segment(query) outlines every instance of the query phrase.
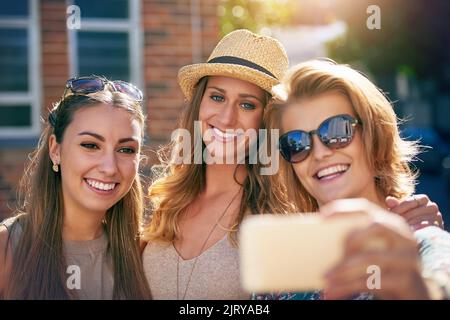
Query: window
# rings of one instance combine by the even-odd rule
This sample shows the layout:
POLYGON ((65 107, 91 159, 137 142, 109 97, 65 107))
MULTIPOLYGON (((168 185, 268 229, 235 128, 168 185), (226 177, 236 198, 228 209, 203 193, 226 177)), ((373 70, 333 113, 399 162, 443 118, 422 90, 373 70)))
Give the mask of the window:
POLYGON ((39 119, 41 106, 39 66, 39 45, 38 0, 14 0, 5 5, 0 6, 0 127, 0 139, 21 138, 34 138, 39 135, 40 131, 39 119))
POLYGON ((140 18, 140 0, 74 0, 70 2, 80 7, 81 19, 81 28, 77 30, 69 30, 70 76, 87 76, 92 74, 105 76, 110 79, 119 79, 131 82, 141 87, 142 81, 142 49, 140 18))

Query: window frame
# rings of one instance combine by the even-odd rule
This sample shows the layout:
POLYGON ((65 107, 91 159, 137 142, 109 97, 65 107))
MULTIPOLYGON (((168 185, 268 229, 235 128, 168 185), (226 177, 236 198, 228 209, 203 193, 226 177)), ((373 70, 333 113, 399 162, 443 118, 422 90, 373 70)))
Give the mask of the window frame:
MULTIPOLYGON (((128 41, 129 59, 128 63, 130 75, 130 81, 141 89, 143 84, 143 62, 142 58, 143 52, 143 45, 141 19, 141 0, 128 0, 129 14, 129 18, 83 18, 83 13, 81 9, 81 25, 80 30, 67 30, 68 34, 69 69, 70 77, 74 77, 79 76, 78 38, 78 31, 85 32, 123 32, 128 34, 128 41)), ((68 0, 67 5, 75 4, 73 0, 68 0)))
POLYGON ((16 92, 0 91, 0 108, 4 106, 9 106, 30 105, 31 111, 31 126, 26 127, 4 126, 0 127, 0 141, 13 138, 30 139, 34 139, 40 135, 41 130, 40 115, 41 115, 42 101, 41 66, 41 60, 40 56, 41 52, 41 47, 39 5, 38 0, 28 0, 29 13, 27 17, 14 16, 8 17, 2 17, 0 20, 0 28, 12 28, 23 29, 27 31, 28 39, 27 43, 28 61, 28 91, 20 92, 16 92))

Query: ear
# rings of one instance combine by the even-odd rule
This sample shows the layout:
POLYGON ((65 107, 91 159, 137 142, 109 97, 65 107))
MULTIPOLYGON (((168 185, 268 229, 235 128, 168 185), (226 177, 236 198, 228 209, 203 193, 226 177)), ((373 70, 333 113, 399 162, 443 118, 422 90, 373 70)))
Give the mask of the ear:
POLYGON ((60 164, 60 145, 56 140, 56 136, 53 134, 52 134, 49 139, 49 156, 54 164, 60 164))

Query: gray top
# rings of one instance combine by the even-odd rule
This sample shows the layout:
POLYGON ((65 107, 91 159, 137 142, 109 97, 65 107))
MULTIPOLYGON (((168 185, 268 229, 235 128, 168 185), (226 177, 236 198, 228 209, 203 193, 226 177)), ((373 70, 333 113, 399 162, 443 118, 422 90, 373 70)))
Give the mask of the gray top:
POLYGON ((143 256, 144 271, 152 293, 153 299, 168 299, 172 300, 177 299, 177 263, 178 265, 178 297, 181 301, 186 292, 185 300, 190 300, 197 299, 202 300, 213 299, 220 300, 225 299, 230 300, 247 299, 251 299, 251 294, 246 292, 241 288, 240 281, 239 258, 238 249, 232 246, 226 235, 218 242, 198 256, 197 262, 195 262, 196 258, 185 260, 180 256, 172 244, 164 244, 153 242, 149 242, 144 249, 143 256))
MULTIPOLYGON (((69 289, 69 291, 74 289, 79 299, 85 300, 106 299, 108 300, 113 298, 114 277, 113 275, 111 258, 107 253, 108 240, 104 231, 101 236, 95 239, 87 241, 75 241, 63 240, 63 249, 65 256, 67 265, 66 274, 66 284, 69 289)), ((13 253, 18 244, 22 230, 20 224, 17 224, 12 228, 16 221, 15 217, 4 220, 0 224, 5 226, 10 233, 10 239, 13 253)))

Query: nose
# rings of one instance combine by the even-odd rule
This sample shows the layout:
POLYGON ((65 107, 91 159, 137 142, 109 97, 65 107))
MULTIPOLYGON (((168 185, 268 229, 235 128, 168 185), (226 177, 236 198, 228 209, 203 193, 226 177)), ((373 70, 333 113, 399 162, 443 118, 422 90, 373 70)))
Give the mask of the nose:
POLYGON ((221 123, 222 124, 227 127, 233 127, 236 122, 237 117, 237 113, 238 111, 233 102, 229 101, 229 102, 225 103, 223 107, 220 111, 218 115, 218 118, 221 123))
POLYGON ((312 149, 311 154, 315 160, 321 160, 332 155, 333 154, 333 150, 324 145, 316 134, 315 133, 312 137, 313 141, 313 145, 312 149))
POLYGON ((100 163, 98 167, 100 172, 106 176, 114 176, 117 172, 118 171, 117 162, 116 156, 114 151, 111 150, 104 153, 100 160, 100 163))

